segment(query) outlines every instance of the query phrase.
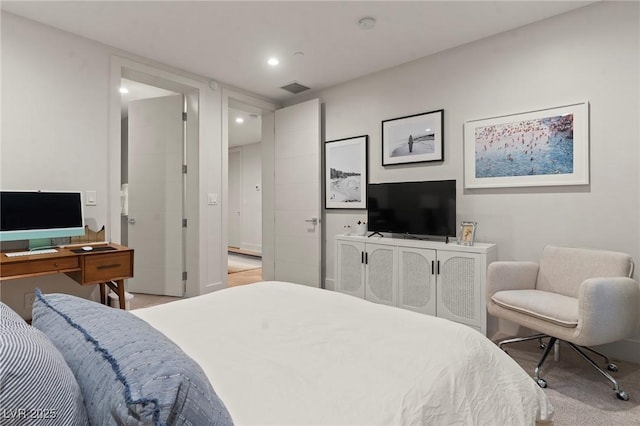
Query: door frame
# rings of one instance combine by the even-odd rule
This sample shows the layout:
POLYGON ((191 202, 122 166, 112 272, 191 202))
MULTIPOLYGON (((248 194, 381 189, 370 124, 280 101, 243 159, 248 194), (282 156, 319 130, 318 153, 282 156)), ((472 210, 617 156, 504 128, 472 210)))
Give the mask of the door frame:
POLYGON ((263 280, 273 279, 273 272, 275 268, 274 245, 273 246, 275 229, 274 216, 274 205, 275 167, 273 154, 275 133, 274 134, 275 125, 274 116, 275 112, 281 105, 251 96, 225 87, 222 91, 222 191, 222 225, 223 233, 221 241, 222 259, 221 270, 225 272, 223 276, 224 287, 228 286, 228 263, 226 254, 228 249, 228 211, 229 189, 228 169, 229 129, 228 123, 229 113, 229 100, 234 99, 262 110, 262 220, 262 250, 263 280))
POLYGON ((199 141, 204 140, 199 120, 199 106, 203 94, 207 88, 207 83, 147 65, 112 54, 109 91, 109 126, 107 154, 108 159, 107 182, 107 218, 106 237, 108 241, 121 242, 120 186, 121 176, 121 102, 118 89, 121 83, 121 77, 168 89, 186 96, 190 114, 187 124, 187 163, 190 169, 187 174, 187 205, 188 219, 186 253, 187 261, 185 266, 188 274, 185 296, 194 296, 212 290, 213 284, 201 284, 200 276, 208 276, 203 269, 207 267, 208 250, 199 237, 201 229, 207 229, 206 216, 202 210, 203 206, 199 201, 199 189, 202 178, 199 165, 203 148, 199 141))

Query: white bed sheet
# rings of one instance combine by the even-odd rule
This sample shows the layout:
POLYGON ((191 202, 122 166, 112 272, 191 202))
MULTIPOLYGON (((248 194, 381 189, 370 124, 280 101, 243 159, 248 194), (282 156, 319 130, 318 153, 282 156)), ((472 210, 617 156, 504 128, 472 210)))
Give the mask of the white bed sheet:
POLYGON ((281 282, 265 282, 226 290, 132 312, 171 338, 200 364, 237 425, 528 425, 551 419, 553 408, 543 392, 515 362, 481 334, 465 326, 445 320, 373 303, 340 293, 281 282))

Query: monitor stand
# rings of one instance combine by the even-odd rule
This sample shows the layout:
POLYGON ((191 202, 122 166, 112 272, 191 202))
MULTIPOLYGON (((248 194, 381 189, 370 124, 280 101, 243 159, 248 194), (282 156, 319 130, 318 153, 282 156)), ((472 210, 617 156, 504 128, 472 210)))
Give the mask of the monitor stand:
POLYGON ((379 235, 382 239, 383 235, 379 232, 374 232, 372 233, 367 237, 370 238, 375 235, 379 235))

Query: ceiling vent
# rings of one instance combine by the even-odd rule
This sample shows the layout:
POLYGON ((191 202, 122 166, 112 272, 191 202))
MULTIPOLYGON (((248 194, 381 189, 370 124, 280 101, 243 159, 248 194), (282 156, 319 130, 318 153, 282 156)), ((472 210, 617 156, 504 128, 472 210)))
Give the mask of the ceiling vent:
POLYGON ((294 82, 291 83, 281 87, 281 89, 287 90, 288 91, 294 94, 296 94, 310 89, 309 87, 305 86, 294 81, 294 82))

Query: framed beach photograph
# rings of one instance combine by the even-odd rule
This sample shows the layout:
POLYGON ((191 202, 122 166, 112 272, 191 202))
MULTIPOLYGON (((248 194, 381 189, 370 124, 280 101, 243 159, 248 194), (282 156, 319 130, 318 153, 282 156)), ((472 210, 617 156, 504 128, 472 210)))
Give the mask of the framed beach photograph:
POLYGON ((382 121, 382 166, 400 164, 439 161, 444 161, 444 109, 397 118, 382 121))
POLYGON ((365 135, 325 142, 325 208, 330 209, 365 209, 367 205, 366 189, 367 185, 367 161, 368 135, 365 135))
POLYGON ((470 121, 464 123, 464 174, 465 188, 485 188, 565 185, 584 185, 589 183, 589 125, 588 102, 575 104, 523 113, 470 121))
POLYGON ((471 246, 474 244, 476 227, 477 227, 477 222, 462 222, 460 227, 457 244, 471 246))

